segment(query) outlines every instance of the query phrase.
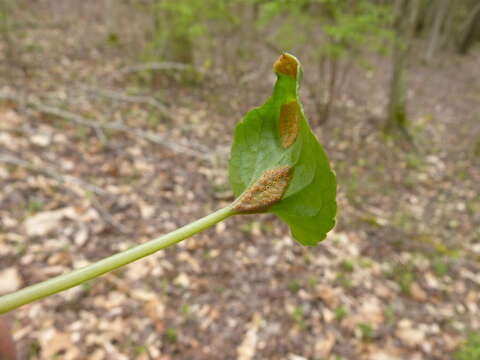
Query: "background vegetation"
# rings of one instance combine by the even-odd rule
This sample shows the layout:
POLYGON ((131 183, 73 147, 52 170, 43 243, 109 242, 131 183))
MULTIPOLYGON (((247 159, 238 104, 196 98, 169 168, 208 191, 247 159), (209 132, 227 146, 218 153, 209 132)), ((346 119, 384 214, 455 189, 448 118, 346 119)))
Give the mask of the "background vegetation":
POLYGON ((94 1, 0 0, 0 294, 51 277, 168 231, 216 209, 232 199, 226 169, 233 125, 252 107, 260 105, 269 94, 274 80, 271 64, 283 50, 297 55, 304 67, 302 94, 306 113, 329 154, 338 178, 339 223, 329 238, 316 248, 302 248, 289 237, 287 228, 270 216, 234 219, 179 246, 87 285, 16 311, 9 317, 21 359, 105 359, 479 359, 480 303, 480 6, 477 0, 109 0, 94 1))

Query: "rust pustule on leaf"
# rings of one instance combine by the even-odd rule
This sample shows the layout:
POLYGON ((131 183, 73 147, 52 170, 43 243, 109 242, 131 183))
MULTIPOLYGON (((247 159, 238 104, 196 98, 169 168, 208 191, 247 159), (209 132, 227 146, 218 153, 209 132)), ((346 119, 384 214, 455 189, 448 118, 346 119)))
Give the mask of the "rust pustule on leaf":
POLYGON ((275 72, 284 74, 296 78, 297 76, 298 67, 298 63, 296 59, 292 56, 288 54, 282 54, 276 62, 275 61, 274 68, 275 72))
POLYGON ((234 203, 234 209, 240 212, 259 212, 268 208, 281 200, 287 188, 292 176, 292 168, 289 166, 283 166, 278 168, 265 171, 259 179, 254 184, 250 186, 244 194, 234 203))
POLYGON ((292 145, 295 141, 298 135, 299 130, 300 114, 300 109, 299 105, 297 101, 292 101, 281 106, 279 122, 279 133, 281 142, 283 147, 287 148, 292 145))

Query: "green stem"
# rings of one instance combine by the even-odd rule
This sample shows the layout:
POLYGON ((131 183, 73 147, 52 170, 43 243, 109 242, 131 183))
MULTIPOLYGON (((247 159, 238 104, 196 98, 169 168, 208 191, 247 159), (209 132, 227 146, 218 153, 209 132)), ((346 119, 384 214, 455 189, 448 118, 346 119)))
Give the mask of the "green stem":
POLYGON ((194 222, 184 226, 172 232, 150 241, 104 259, 92 264, 48 280, 25 288, 13 293, 0 297, 0 314, 10 311, 23 305, 70 288, 92 279, 151 254, 177 243, 235 214, 230 205, 194 222))

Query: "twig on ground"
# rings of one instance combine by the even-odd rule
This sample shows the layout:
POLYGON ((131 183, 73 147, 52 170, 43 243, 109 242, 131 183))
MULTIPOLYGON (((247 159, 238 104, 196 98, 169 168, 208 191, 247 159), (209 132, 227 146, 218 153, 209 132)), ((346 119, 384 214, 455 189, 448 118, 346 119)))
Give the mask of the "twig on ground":
MULTIPOLYGON (((6 155, 0 155, 0 162, 6 163, 22 167, 29 170, 46 175, 64 184, 74 184, 79 186, 85 190, 100 196, 112 196, 112 194, 105 190, 80 178, 70 175, 61 173, 50 167, 42 165, 41 167, 33 165, 34 164, 20 158, 8 154, 6 155)), ((109 224, 119 232, 125 234, 130 234, 131 232, 124 226, 113 218, 113 217, 101 204, 98 200, 93 199, 93 204, 105 222, 109 224)))
POLYGON ((166 118, 173 120, 174 116, 170 112, 168 108, 156 99, 152 97, 148 96, 140 95, 130 95, 120 92, 108 89, 104 89, 88 87, 80 87, 83 91, 96 94, 101 96, 110 98, 116 100, 134 103, 141 103, 149 105, 156 109, 166 118))
POLYGON ((169 62, 151 62, 147 63, 144 63, 126 66, 106 76, 111 79, 115 79, 132 73, 146 71, 171 71, 190 72, 196 74, 203 74, 203 72, 198 70, 194 66, 186 64, 181 63, 169 62))
POLYGON ((206 153, 200 150, 201 146, 197 146, 197 149, 193 150, 188 147, 166 139, 164 136, 160 136, 144 130, 131 128, 121 123, 117 122, 101 123, 84 117, 66 110, 63 110, 49 105, 45 105, 36 101, 28 100, 28 97, 10 94, 0 93, 0 99, 3 99, 16 102, 46 114, 53 115, 78 124, 93 128, 98 131, 97 129, 107 129, 125 132, 166 147, 176 152, 188 155, 203 160, 211 161, 211 157, 206 153))
POLYGON ((29 162, 17 157, 10 155, 4 154, 6 155, 0 155, 0 162, 8 163, 14 165, 22 167, 36 172, 41 173, 53 178, 59 182, 68 184, 68 183, 77 185, 86 190, 99 195, 109 195, 110 193, 103 189, 80 178, 70 175, 61 173, 50 167, 46 166, 39 167, 29 162))
POLYGON ((103 207, 100 201, 93 199, 93 202, 94 206, 98 211, 105 222, 109 224, 119 232, 123 234, 131 234, 134 233, 119 222, 112 216, 110 212, 103 207))
POLYGON ((196 71, 194 67, 190 65, 182 63, 170 62, 150 62, 148 63, 144 63, 126 66, 116 71, 114 74, 126 74, 134 72, 138 72, 151 70, 164 71, 172 70, 179 71, 196 71))

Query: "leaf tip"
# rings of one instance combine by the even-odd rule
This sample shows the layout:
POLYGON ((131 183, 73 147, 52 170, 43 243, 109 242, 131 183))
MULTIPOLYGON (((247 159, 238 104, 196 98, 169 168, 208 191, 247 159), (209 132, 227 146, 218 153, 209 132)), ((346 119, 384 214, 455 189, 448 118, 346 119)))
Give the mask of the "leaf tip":
POLYGON ((296 79, 297 77, 298 70, 299 66, 299 62, 294 56, 287 53, 283 53, 274 64, 274 69, 276 73, 279 73, 290 76, 296 79))
POLYGON ((241 213, 246 213, 259 212, 268 209, 268 208, 281 200, 290 182, 292 175, 292 167, 288 166, 283 166, 278 168, 267 170, 246 190, 244 194, 240 196, 234 205, 234 209, 241 213))

